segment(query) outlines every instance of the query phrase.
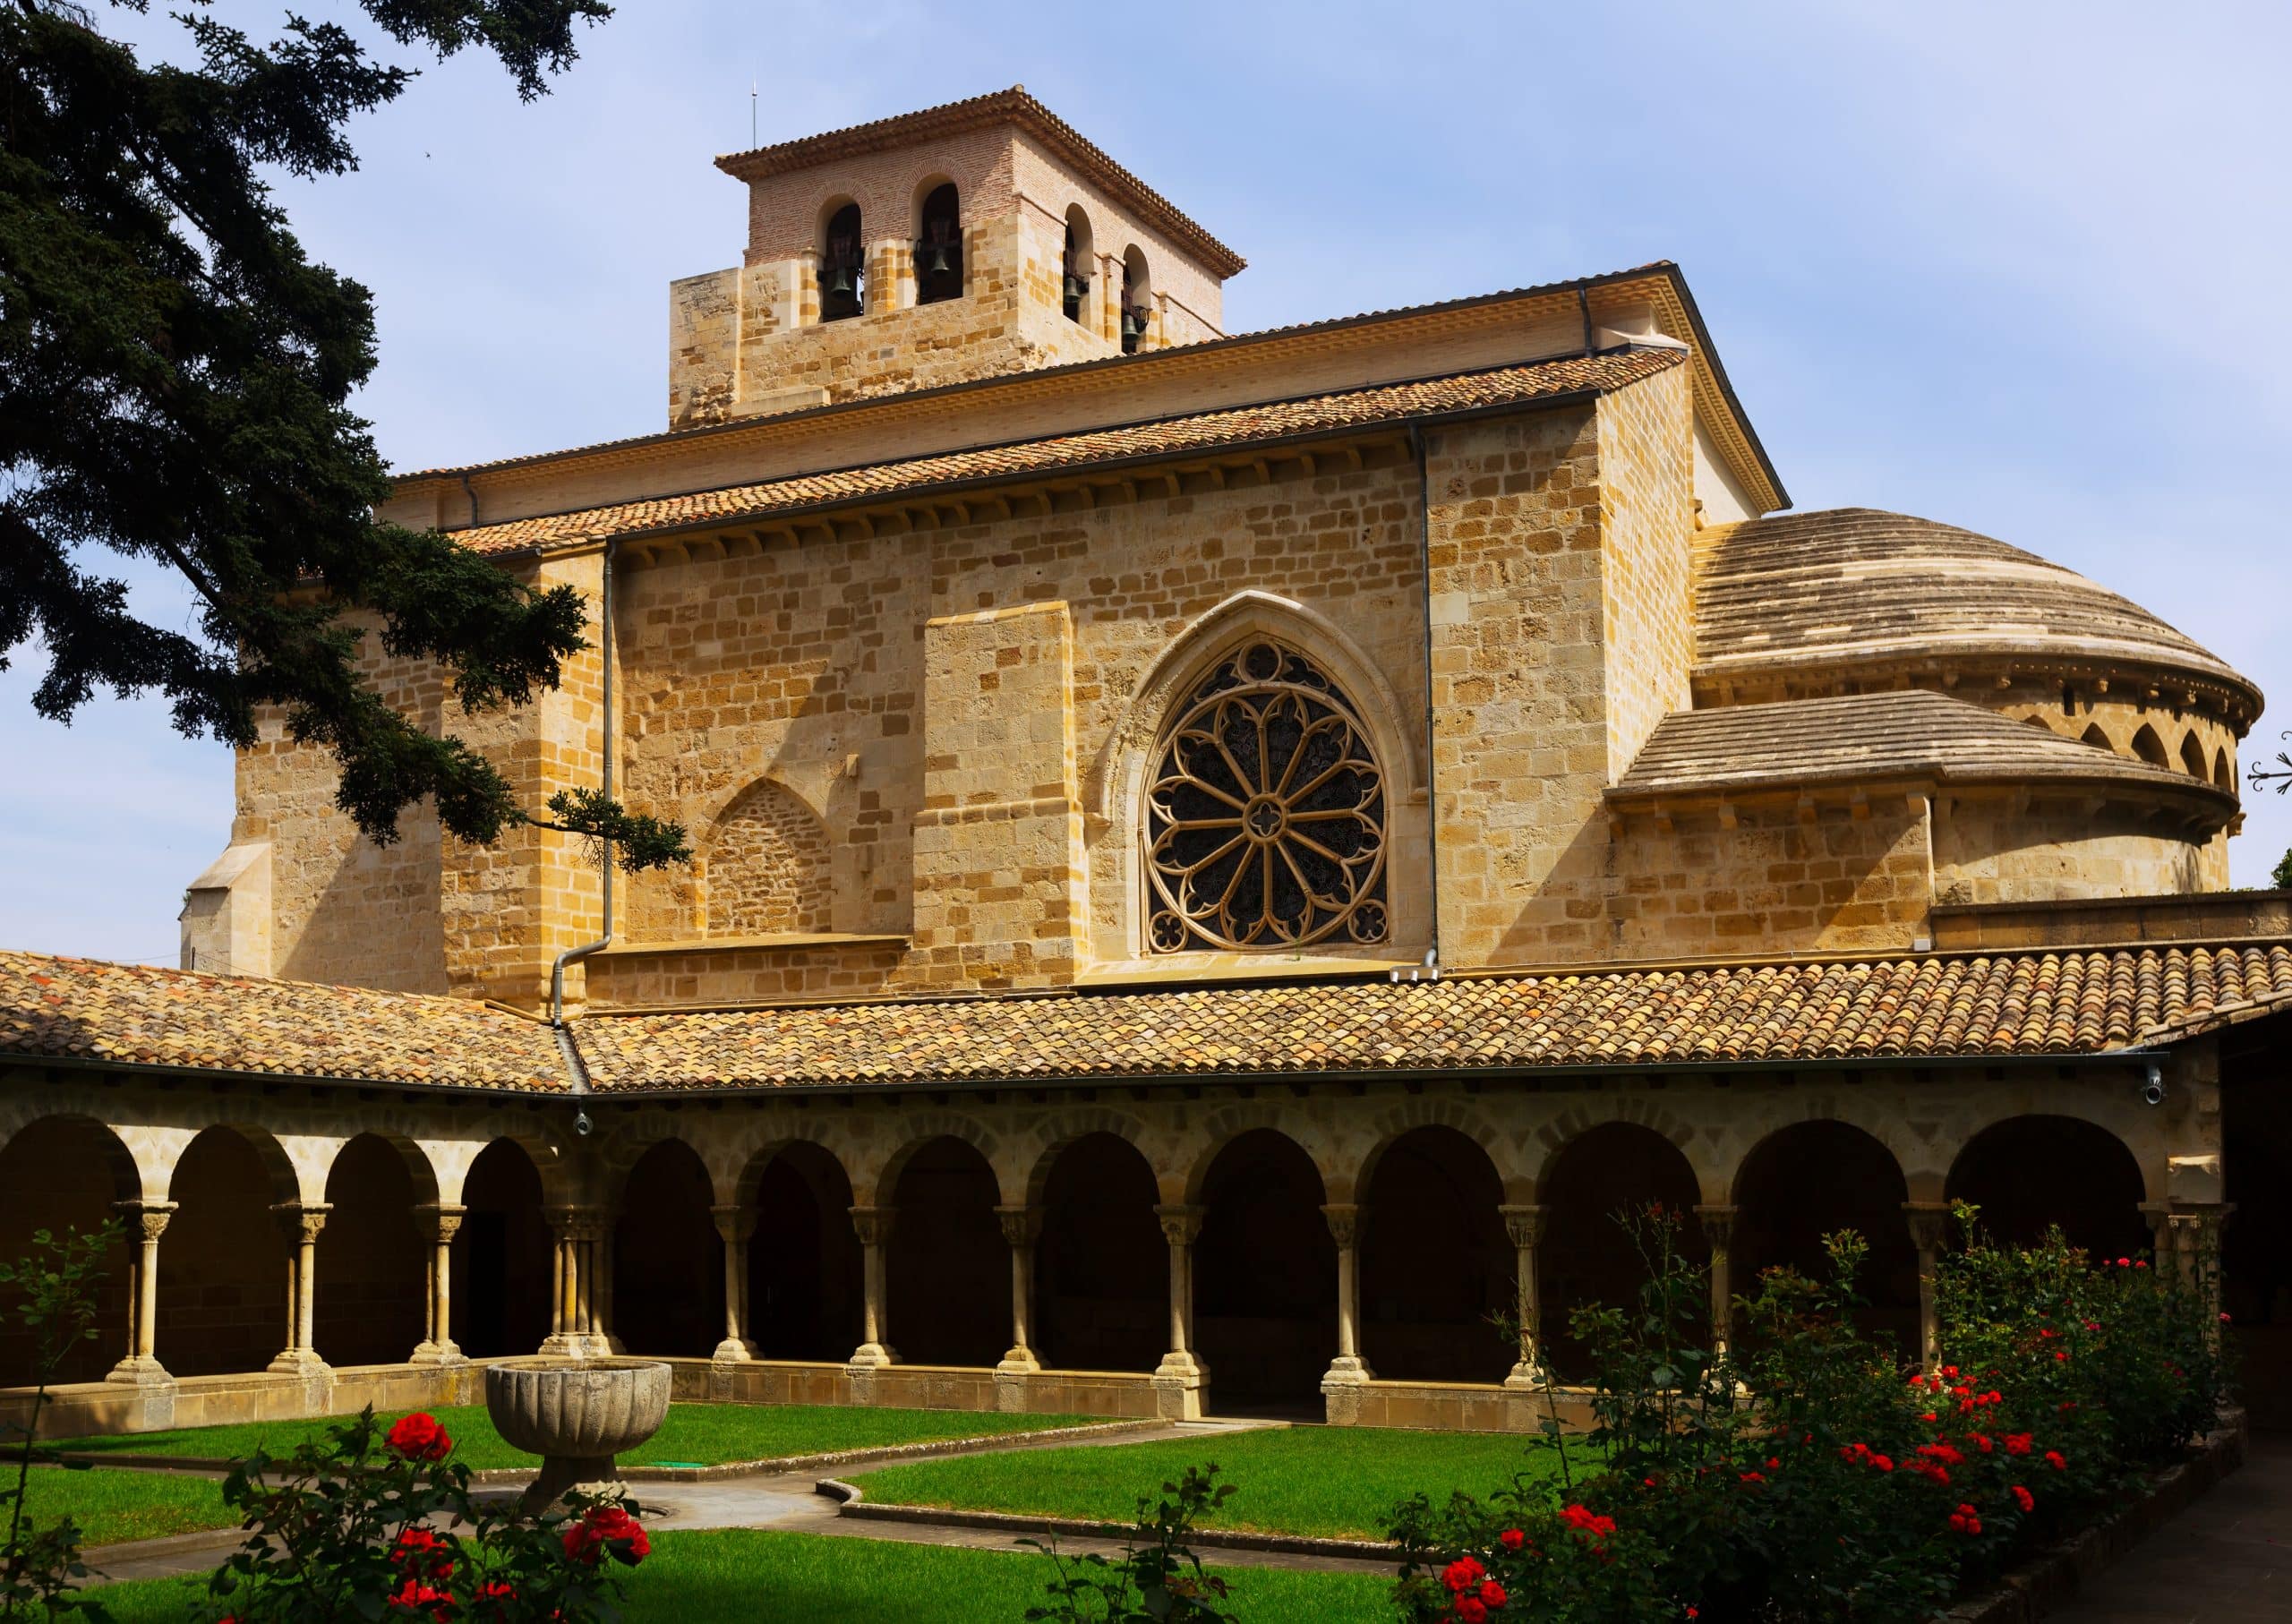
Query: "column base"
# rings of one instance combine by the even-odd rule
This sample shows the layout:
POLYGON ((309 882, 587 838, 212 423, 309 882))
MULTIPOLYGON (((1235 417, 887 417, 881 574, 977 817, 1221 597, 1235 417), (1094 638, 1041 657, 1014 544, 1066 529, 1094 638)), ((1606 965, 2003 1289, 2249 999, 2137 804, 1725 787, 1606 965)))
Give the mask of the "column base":
POLYGON ((889 1346, 879 1343, 866 1343, 856 1348, 846 1363, 847 1368, 858 1370, 874 1370, 887 1367, 900 1363, 896 1351, 889 1346))
POLYGON ((1168 1352, 1151 1375, 1151 1384, 1156 1394, 1158 1416, 1167 1420, 1199 1420, 1205 1415, 1206 1397, 1210 1385, 1208 1367, 1189 1352, 1168 1352))
POLYGON ((1501 1384, 1508 1389, 1519 1390, 1541 1390, 1545 1385, 1545 1372, 1540 1364, 1530 1359, 1523 1359, 1514 1365, 1501 1384))
POLYGON ((751 1342, 742 1339, 728 1338, 720 1342, 711 1354, 712 1363, 739 1363, 754 1361, 760 1356, 751 1342))
POLYGON ((999 1374, 1014 1375, 1026 1375, 1039 1372, 1043 1367, 1031 1350, 1022 1344, 1008 1350, 995 1368, 999 1374))
POLYGON ((1374 1379, 1364 1360, 1358 1356, 1340 1355, 1335 1357, 1322 1379, 1323 1389, 1332 1385, 1355 1385, 1365 1383, 1374 1379))
POLYGON ((420 1366, 450 1366, 466 1364, 468 1361, 457 1344, 449 1340, 440 1344, 425 1341, 416 1346, 407 1363, 420 1366))
POLYGON ((119 1362, 103 1379, 107 1382, 144 1386, 174 1386, 175 1378, 154 1355, 129 1355, 119 1362))
POLYGON ((324 1376, 331 1373, 330 1367, 312 1349, 284 1349, 266 1367, 269 1372, 305 1377, 324 1376))
POLYGON ((544 1340, 537 1351, 540 1355, 577 1359, 590 1359, 611 1356, 616 1351, 608 1338, 590 1333, 553 1333, 544 1340))

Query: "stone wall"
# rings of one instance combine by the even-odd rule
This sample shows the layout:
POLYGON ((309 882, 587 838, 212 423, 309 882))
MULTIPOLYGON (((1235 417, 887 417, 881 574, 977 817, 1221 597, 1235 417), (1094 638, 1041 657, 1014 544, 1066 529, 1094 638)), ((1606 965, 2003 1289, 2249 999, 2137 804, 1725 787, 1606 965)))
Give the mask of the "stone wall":
POLYGON ((2182 838, 2140 808, 2064 804, 2025 806, 2011 800, 1957 799, 1936 822, 1935 878, 1937 901, 1953 904, 2045 901, 2225 890, 2228 885, 2226 833, 2201 842, 2182 838))

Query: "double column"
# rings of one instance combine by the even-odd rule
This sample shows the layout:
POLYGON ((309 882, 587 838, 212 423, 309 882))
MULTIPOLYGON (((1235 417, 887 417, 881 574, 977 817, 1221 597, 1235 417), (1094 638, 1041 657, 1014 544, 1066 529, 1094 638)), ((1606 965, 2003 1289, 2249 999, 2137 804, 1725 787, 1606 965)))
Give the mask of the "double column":
POLYGON ((287 1346, 271 1361, 269 1369, 274 1372, 308 1374, 323 1372, 327 1367, 316 1352, 313 1340, 315 1287, 315 1246, 331 1204, 292 1201, 274 1204, 270 1209, 286 1242, 288 1254, 286 1278, 289 1335, 287 1346))
POLYGON ((1337 1353, 1323 1378, 1322 1387, 1359 1385, 1372 1380, 1371 1371, 1360 1353, 1359 1335, 1358 1243, 1365 1216, 1358 1204, 1325 1204, 1321 1209, 1337 1248, 1337 1353))
POLYGON ((869 1371, 898 1363, 898 1356, 888 1338, 885 1252, 898 1210, 891 1206, 853 1206, 850 1210, 863 1252, 863 1341, 847 1362, 847 1367, 869 1371))
POLYGON ((1159 1415, 1167 1419, 1200 1418, 1210 1372, 1193 1349, 1194 1310, 1191 1250, 1200 1233, 1204 1209, 1191 1204, 1161 1204, 1154 1209, 1168 1249, 1168 1348, 1152 1376, 1159 1415))
POLYGON ((415 1221, 428 1249, 425 1274, 426 1302, 425 1335, 411 1355, 410 1363, 420 1365, 449 1365, 467 1363, 450 1334, 451 1293, 451 1245, 466 1212, 461 1205, 435 1202, 418 1205, 415 1209, 415 1221))
POLYGON ((113 1204, 125 1224, 131 1257, 128 1351, 107 1376, 109 1381, 137 1384, 169 1383, 173 1379, 156 1356, 156 1320, 159 1242, 178 1204, 173 1201, 128 1201, 113 1204))
POLYGON ((1731 1246, 1740 1208, 1732 1204, 1698 1204, 1694 1209, 1702 1225, 1709 1250, 1710 1319, 1713 1355, 1723 1359, 1731 1347, 1732 1309, 1731 1246))
POLYGON ((1505 1205, 1498 1209, 1516 1252, 1516 1319, 1518 1338, 1518 1359, 1503 1383, 1508 1389, 1539 1389, 1545 1380, 1544 1361, 1541 1345, 1538 1253, 1545 1228, 1546 1210, 1542 1205, 1505 1205))
POLYGON ((572 1357, 597 1357, 614 1351, 611 1337, 609 1223, 605 1212, 596 1208, 567 1206, 550 1209, 547 1216, 555 1241, 552 1286, 552 1330, 540 1349, 543 1354, 572 1357))
POLYGON ((716 1362, 740 1362, 758 1357, 749 1333, 748 1247, 757 1222, 755 1211, 737 1205, 712 1207, 711 1213, 723 1244, 724 1337, 711 1356, 716 1362))
POLYGON ((1940 1364, 1937 1285, 1939 1258, 1946 1239, 1950 1209, 1946 1202, 1910 1201, 1903 1204, 1908 1227, 1918 1258, 1920 1363, 1930 1375, 1940 1364))
POLYGON ((1041 1364, 1031 1346, 1031 1314, 1035 1254, 1042 1221, 1041 1209, 1025 1206, 998 1206, 996 1209, 1004 1237, 1011 1250, 1011 1292, 1012 1344, 996 1368, 1000 1374, 1024 1375, 1041 1370, 1041 1364))

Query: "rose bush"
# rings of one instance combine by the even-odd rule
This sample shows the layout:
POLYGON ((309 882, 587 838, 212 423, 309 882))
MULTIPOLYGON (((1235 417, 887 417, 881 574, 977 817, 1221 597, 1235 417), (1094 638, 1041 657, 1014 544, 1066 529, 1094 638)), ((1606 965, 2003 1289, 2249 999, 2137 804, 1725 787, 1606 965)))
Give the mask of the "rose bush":
POLYGON ((1859 1328, 1854 1285, 1867 1249, 1852 1233, 1829 1237, 1826 1280, 1771 1269, 1736 1306, 1747 1334, 1730 1357, 1711 1355, 1706 1271, 1681 1255, 1678 1216, 1655 1209, 1631 1218, 1649 1273, 1634 1307, 1581 1310, 1571 1321, 1594 1361, 1593 1428, 1572 1439, 1549 1420, 1541 1447, 1557 1453, 1554 1474, 1521 1476, 1484 1500, 1461 1493, 1439 1509, 1421 1496, 1398 1509, 1392 1531, 1407 1557, 1397 1599, 1416 1624, 1567 1624, 1657 1619, 1904 1621, 1923 1618, 2046 1536, 2090 1519, 2148 1469, 2170 1460, 2213 1423, 2224 1380, 2205 1283, 2128 1258, 2092 1263, 2054 1235, 2031 1248, 1998 1248, 1980 1235, 1971 1209, 1959 1210, 1967 1244, 1944 1259, 1937 1284, 1942 1354, 1933 1372, 1902 1370, 1894 1346, 1859 1328))
POLYGON ((649 1552, 649 1541, 624 1497, 571 1495, 535 1520, 517 1515, 514 1497, 483 1498, 471 1492, 468 1469, 454 1460, 451 1435, 426 1413, 409 1414, 384 1432, 370 1407, 353 1422, 330 1428, 326 1442, 304 1445, 284 1461, 260 1452, 235 1466, 223 1489, 227 1502, 244 1512, 250 1538, 210 1579, 209 1617, 218 1624, 295 1624, 325 1620, 420 1620, 423 1624, 610 1624, 620 1617, 618 1566, 635 1566, 649 1552))

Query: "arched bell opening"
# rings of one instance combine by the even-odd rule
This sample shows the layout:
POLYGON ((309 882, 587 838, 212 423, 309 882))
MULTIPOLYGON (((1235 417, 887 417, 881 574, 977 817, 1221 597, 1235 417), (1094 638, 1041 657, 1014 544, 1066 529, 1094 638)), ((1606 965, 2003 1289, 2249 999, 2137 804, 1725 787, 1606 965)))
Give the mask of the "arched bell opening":
POLYGON ((2002 1244, 2024 1245, 2038 1242, 2051 1226, 2059 1226, 2066 1240, 2097 1258, 2129 1257, 2148 1250, 2153 1243, 2142 1209, 2146 1185, 2135 1157, 2113 1133, 2080 1118, 2029 1115, 1993 1124, 1969 1141, 1953 1163, 1946 1186, 1948 1201, 1971 1202, 1980 1209, 1979 1223, 1985 1233, 2002 1244))
POLYGON ((755 1201, 757 1225, 748 1247, 750 1338, 760 1356, 771 1359, 840 1362, 848 1357, 862 1339, 864 1285, 862 1249, 851 1220, 852 1190, 841 1164, 831 1152, 807 1141, 782 1146, 757 1175, 755 1201))
POLYGON ((1273 1129, 1255 1129, 1241 1134, 1222 1149, 1203 1178, 1203 1221, 1193 1251, 1196 1347, 1209 1368, 1215 1406, 1222 1412, 1262 1408, 1319 1412, 1321 1380, 1337 1352, 1337 1249, 1324 1215, 1323 1181, 1308 1154, 1291 1139, 1273 1129))
POLYGON ((1669 1226, 1680 1253, 1691 1267, 1707 1267, 1711 1256, 1706 1235, 1693 1209, 1699 1200, 1699 1181, 1684 1154, 1669 1138, 1642 1124, 1617 1121, 1599 1124, 1573 1138, 1562 1148, 1540 1184, 1545 1224, 1538 1252, 1540 1336, 1546 1360, 1564 1381, 1583 1381, 1592 1374, 1587 1347, 1571 1327, 1574 1312, 1592 1306, 1635 1309, 1651 1276, 1653 1225, 1669 1226))
POLYGON ((843 202, 828 212, 824 222, 818 273, 821 321, 825 322, 856 318, 866 309, 867 263, 861 209, 857 202, 843 202))
MULTIPOLYGON (((141 1192, 132 1157, 113 1130, 90 1117, 50 1116, 27 1124, 0 1146, 0 1262, 28 1256, 34 1233, 44 1228, 59 1240, 71 1232, 90 1235, 119 1220, 113 1203, 137 1199, 141 1192)), ((141 1238, 123 1232, 103 1254, 104 1276, 95 1287, 95 1338, 80 1339, 63 1349, 54 1380, 69 1383, 100 1380, 127 1352, 133 1248, 141 1238)), ((38 1351, 35 1336, 15 1317, 21 1295, 14 1288, 0 1287, 0 1388, 33 1385, 38 1379, 38 1351)))
POLYGON ((1868 1255, 1858 1278, 1858 1291, 1867 1305, 1859 1317, 1865 1329, 1892 1339, 1900 1354, 1912 1356, 1919 1347, 1919 1262, 1904 1209, 1908 1184, 1892 1153, 1875 1136, 1843 1122, 1819 1120, 1796 1124, 1767 1137, 1747 1158, 1737 1175, 1732 1280, 1737 1295, 1755 1295, 1761 1271, 1787 1266, 1813 1279, 1827 1280, 1832 1277, 1822 1237, 1851 1228, 1869 1243, 1868 1255))
POLYGON ((709 1174, 695 1150, 680 1139, 665 1139, 649 1147, 629 1170, 615 1224, 613 1248, 613 1330, 632 1354, 695 1357, 711 1355, 724 1334, 723 1244, 711 1210, 713 1197, 709 1174))
POLYGON ((450 1306, 452 1338, 469 1358, 534 1354, 550 1332, 552 1282, 555 1275, 553 1241, 543 1211, 543 1186, 538 1170, 523 1147, 506 1138, 491 1142, 473 1162, 464 1185, 465 1216, 450 1248, 453 1281, 450 1306))
POLYGON ((1517 1342, 1494 1322, 1516 1305, 1516 1255, 1499 1210, 1503 1194, 1501 1178, 1484 1148, 1452 1127, 1425 1125, 1403 1134, 1384 1148, 1366 1184, 1359 1233, 1363 1353, 1375 1375, 1389 1380, 1493 1383, 1502 1380, 1518 1355, 1517 1342))
POLYGON ((159 1244, 156 1335, 158 1357, 178 1377, 261 1371, 289 1345, 291 1246, 272 1206, 294 1199, 294 1190, 278 1180, 250 1139, 235 1128, 219 1126, 204 1130, 185 1148, 174 1170, 168 1195, 178 1205, 159 1244))
POLYGON ((932 187, 922 199, 914 257, 917 303, 925 304, 958 299, 964 292, 963 236, 961 226, 959 192, 954 183, 945 182, 932 187))
POLYGON ((1061 259, 1061 303, 1064 314, 1070 321, 1086 327, 1092 326, 1090 303, 1090 290, 1097 269, 1092 230, 1087 215, 1078 203, 1067 210, 1061 259))
POLYGON ((1125 253, 1119 335, 1121 350, 1125 354, 1134 354, 1150 333, 1154 307, 1154 296, 1148 263, 1142 250, 1133 244, 1125 253))
POLYGON ((902 1357, 910 1363, 992 1367, 1010 1346, 1011 1258, 996 1209, 1000 1196, 995 1175, 980 1151, 960 1139, 943 1135, 926 1143, 907 1160, 895 1183, 896 1215, 887 1253, 890 1335, 902 1357))
POLYGON ((426 1335, 427 1244, 417 1227, 413 1209, 421 1198, 402 1151, 381 1135, 364 1133, 351 1139, 338 1154, 329 1174, 325 1198, 330 1208, 316 1243, 312 1342, 321 1359, 338 1367, 403 1362, 426 1335))
POLYGON ((1063 1369, 1149 1372, 1161 1361, 1168 1321, 1168 1252, 1156 1212, 1157 1184, 1150 1167, 1139 1150, 1115 1133, 1100 1132, 1083 1135, 1060 1151, 1045 1182, 1036 1280, 1039 1355, 1047 1365, 1063 1369))

